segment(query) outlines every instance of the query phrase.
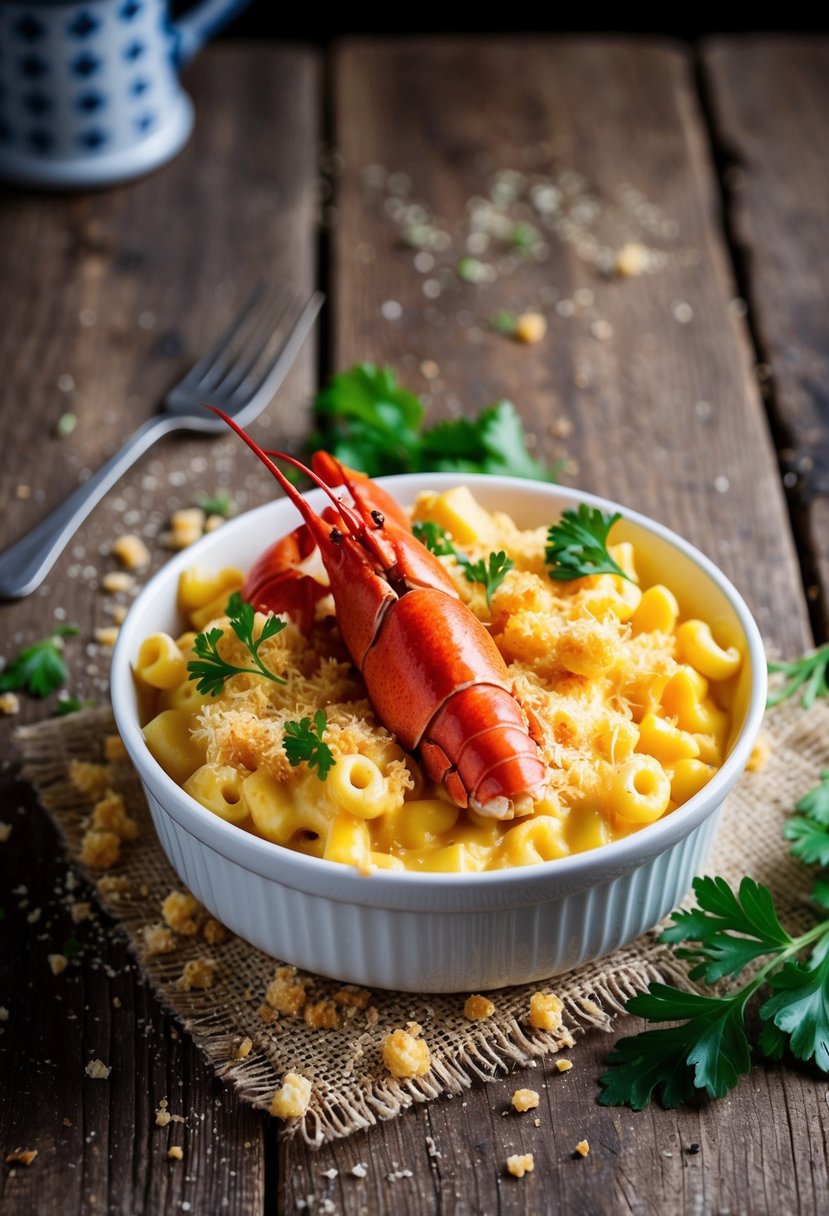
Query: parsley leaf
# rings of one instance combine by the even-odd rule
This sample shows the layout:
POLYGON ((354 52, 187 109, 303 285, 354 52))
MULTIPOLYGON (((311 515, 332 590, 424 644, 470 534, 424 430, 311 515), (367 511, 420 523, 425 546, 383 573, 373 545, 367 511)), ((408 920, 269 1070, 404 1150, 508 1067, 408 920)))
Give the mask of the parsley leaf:
POLYGON ((781 685, 770 690, 767 700, 767 707, 774 707, 802 690, 800 700, 801 705, 805 708, 811 708, 818 696, 829 696, 829 684, 827 684, 827 668, 829 668, 829 642, 791 662, 768 661, 768 670, 770 674, 782 674, 785 678, 781 685))
POLYGON ((789 818, 784 826, 784 837, 793 842, 791 852, 807 864, 817 863, 822 868, 829 867, 829 769, 821 774, 821 783, 806 794, 796 805, 797 814, 789 818))
POLYGON ((456 556, 456 551, 447 531, 435 522, 428 521, 414 521, 412 525, 412 532, 418 540, 436 556, 456 556))
POLYGON ((494 592, 501 584, 507 573, 514 567, 514 562, 502 551, 490 554, 488 559, 482 558, 475 562, 465 562, 464 576, 468 582, 476 582, 484 584, 487 607, 491 609, 491 597, 494 592))
POLYGON ((57 627, 50 636, 23 649, 6 667, 0 674, 0 692, 25 690, 41 698, 48 695, 67 682, 68 674, 62 651, 62 637, 79 634, 80 630, 75 624, 57 627))
POLYGON ((208 515, 218 515, 226 518, 230 516, 236 507, 234 501, 228 490, 220 490, 215 495, 201 494, 197 496, 197 505, 208 515))
POLYGON ((296 767, 304 760, 311 769, 316 768, 319 779, 325 781, 331 768, 336 764, 336 760, 330 748, 321 738, 326 725, 326 716, 324 710, 319 710, 314 714, 313 725, 308 715, 299 721, 286 721, 284 728, 283 747, 291 766, 296 767))
POLYGON ((560 581, 568 581, 585 576, 606 573, 614 574, 632 581, 607 551, 607 538, 612 527, 622 516, 618 513, 609 515, 582 502, 577 509, 568 509, 563 512, 560 520, 548 529, 545 557, 551 578, 560 581))
POLYGON ((820 1069, 829 1073, 829 935, 813 952, 810 962, 805 965, 795 960, 790 961, 771 978, 770 984, 774 995, 760 1007, 760 1016, 771 1022, 788 1037, 788 1046, 796 1057, 805 1061, 813 1058, 820 1069))
POLYGON ((523 425, 513 405, 505 400, 483 410, 476 418, 464 417, 442 421, 429 428, 423 428, 424 410, 419 398, 399 384, 392 368, 363 363, 335 376, 315 399, 316 428, 310 440, 310 449, 324 448, 344 463, 373 476, 403 472, 442 471, 494 473, 555 481, 555 470, 547 468, 528 453, 523 425))
POLYGON ((58 699, 55 709, 56 716, 65 716, 85 709, 94 707, 96 703, 94 699, 81 699, 75 696, 68 696, 58 699))
POLYGON ((284 684, 285 680, 270 670, 259 656, 259 649, 265 641, 275 636, 285 628, 285 622, 273 615, 267 618, 257 639, 252 638, 255 625, 255 611, 252 605, 242 600, 239 592, 234 592, 228 602, 226 613, 232 630, 249 651, 254 667, 239 667, 226 661, 218 652, 218 644, 224 636, 223 628, 217 626, 196 636, 192 645, 197 658, 189 662, 187 666, 189 679, 198 681, 196 690, 215 697, 222 691, 225 681, 232 676, 243 673, 259 675, 277 683, 284 684))

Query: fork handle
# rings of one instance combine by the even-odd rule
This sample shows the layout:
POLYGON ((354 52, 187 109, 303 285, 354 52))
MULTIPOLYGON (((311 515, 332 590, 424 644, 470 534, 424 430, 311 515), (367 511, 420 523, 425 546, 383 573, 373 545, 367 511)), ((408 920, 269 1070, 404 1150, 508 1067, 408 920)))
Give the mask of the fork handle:
POLYGON ((114 456, 84 482, 64 501, 26 535, 0 555, 0 598, 13 599, 27 596, 38 587, 73 534, 92 509, 118 480, 158 439, 181 426, 180 418, 160 415, 151 418, 134 433, 114 456))

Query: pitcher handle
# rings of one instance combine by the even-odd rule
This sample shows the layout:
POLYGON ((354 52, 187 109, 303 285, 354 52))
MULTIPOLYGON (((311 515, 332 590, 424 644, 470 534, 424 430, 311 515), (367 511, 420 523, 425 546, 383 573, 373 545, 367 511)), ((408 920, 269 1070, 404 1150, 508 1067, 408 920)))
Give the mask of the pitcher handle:
POLYGON ((225 24, 250 2, 248 0, 204 0, 173 24, 173 29, 176 36, 175 56, 178 67, 186 65, 209 39, 225 24))

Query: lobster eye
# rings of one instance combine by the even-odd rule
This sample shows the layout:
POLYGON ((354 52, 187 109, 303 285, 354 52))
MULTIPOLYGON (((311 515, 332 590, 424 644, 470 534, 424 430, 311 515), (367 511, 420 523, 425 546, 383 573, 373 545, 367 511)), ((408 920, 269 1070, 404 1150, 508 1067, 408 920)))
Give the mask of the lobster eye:
POLYGON ((329 536, 330 541, 334 544, 341 544, 344 538, 342 532, 335 527, 331 529, 329 536))
POLYGON ((373 521, 378 528, 382 526, 385 521, 383 513, 377 509, 371 510, 371 517, 373 521))

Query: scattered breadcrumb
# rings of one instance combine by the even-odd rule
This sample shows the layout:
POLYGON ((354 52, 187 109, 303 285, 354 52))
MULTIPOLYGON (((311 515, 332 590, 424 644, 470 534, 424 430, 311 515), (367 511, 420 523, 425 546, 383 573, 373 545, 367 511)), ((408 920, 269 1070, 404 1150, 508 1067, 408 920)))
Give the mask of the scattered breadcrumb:
POLYGON ((212 987, 218 965, 215 960, 207 959, 196 959, 187 962, 177 985, 183 991, 189 991, 195 989, 208 989, 212 987))
POLYGON ((170 1113, 168 1109, 168 1099, 165 1097, 160 1100, 159 1105, 155 1113, 155 1124, 159 1127, 165 1127, 172 1122, 183 1123, 185 1122, 184 1116, 170 1113))
POLYGON ((277 1021, 279 1015, 276 1009, 267 1003, 263 1003, 259 1008, 257 1012, 260 1019, 266 1024, 271 1025, 277 1021))
POLYGON ((352 1167, 350 1172, 353 1176, 361 1179, 367 1177, 368 1169, 367 1163, 359 1162, 352 1167))
POLYGON ((127 751, 120 735, 114 734, 104 736, 104 754, 108 762, 113 763, 125 762, 129 759, 127 751))
POLYGON ((302 1012, 307 1000, 307 986, 309 981, 304 979, 297 979, 295 967, 290 966, 284 966, 276 969, 274 978, 268 986, 265 993, 265 1002, 279 1013, 298 1017, 302 1012))
POLYGON ((100 645, 107 647, 114 647, 119 635, 119 629, 117 625, 99 627, 94 630, 94 639, 100 645))
POLYGON ((541 1126, 541 1122, 540 1118, 534 1118, 533 1123, 535 1127, 539 1127, 541 1126))
POLYGON ((132 590, 135 585, 135 578, 130 574, 125 571, 112 571, 107 573, 103 576, 101 584, 104 591, 111 593, 128 592, 132 590))
POLYGON ((424 1075, 430 1070, 431 1058, 427 1043, 419 1037, 422 1028, 415 1023, 409 1023, 407 1030, 398 1029, 385 1036, 381 1045, 383 1060, 392 1076, 403 1079, 424 1075))
POLYGON ((275 1092, 270 1109, 271 1114, 283 1119, 303 1117, 307 1111, 310 1101, 312 1089, 311 1081, 297 1073, 289 1072, 284 1075, 281 1087, 275 1092))
POLYGON ((517 317, 512 333, 515 340, 527 344, 536 344, 543 339, 547 331, 547 321, 543 314, 535 312, 526 312, 517 317))
POLYGON ((7 715, 14 715, 18 713, 20 709, 20 702, 18 696, 12 692, 6 692, 0 695, 0 713, 7 715))
POLYGON ((471 1020, 483 1020, 490 1017, 495 1011, 495 1004, 488 998, 478 994, 472 994, 466 1000, 464 1006, 464 1015, 471 1020))
POLYGON ((122 1003, 120 998, 116 994, 112 999, 112 1004, 115 1009, 119 1009, 122 1008, 122 1003))
POLYGON ((102 798, 111 786, 112 776, 111 769, 106 765, 72 759, 69 766, 69 778, 71 783, 78 792, 92 799, 102 798))
POLYGON ((186 936, 193 936, 197 933, 204 914, 203 906, 187 891, 173 890, 164 899, 161 906, 162 915, 166 923, 176 932, 186 936))
POLYGON ((92 918, 92 904, 88 902, 78 902, 71 904, 70 913, 73 923, 78 924, 92 918))
POLYGON ((128 609, 126 605, 120 604, 115 604, 111 610, 111 614, 114 625, 119 626, 123 624, 128 614, 128 609))
POLYGON ((14 825, 4 822, 0 822, 0 843, 4 843, 8 841, 14 825))
POLYGON ((130 892, 129 879, 124 875, 105 875, 97 880, 97 888, 101 894, 111 896, 117 898, 130 892))
POLYGON ((38 1155, 38 1149, 17 1149, 5 1157, 6 1164, 19 1163, 26 1167, 30 1166, 38 1155))
POLYGON ((181 1161, 183 1158, 183 1150, 181 1146, 172 1145, 168 1148, 167 1155, 169 1159, 181 1161))
POLYGON ((139 834, 139 826, 137 822, 128 816, 122 795, 109 788, 104 797, 95 804, 91 813, 89 826, 93 830, 101 832, 111 832, 121 840, 135 840, 139 834))
POLYGON ((575 1153, 584 1159, 589 1153, 589 1144, 587 1140, 583 1139, 575 1146, 575 1153))
POLYGON ((759 772, 764 768, 770 757, 771 753, 771 746, 769 738, 765 733, 761 733, 756 739, 746 766, 749 772, 759 772))
POLYGON ((335 1004, 329 1000, 322 1000, 312 1003, 306 1003, 303 1010, 303 1017, 306 1025, 314 1029, 331 1029, 338 1028, 341 1024, 338 1010, 335 1004))
POLYGON ((215 918, 209 917, 205 922, 202 929, 202 935, 204 939, 208 944, 213 945, 220 944, 226 940, 228 935, 228 931, 224 925, 215 918))
POLYGON ((522 1112, 539 1107, 540 1096, 537 1091, 527 1088, 519 1088, 513 1094, 511 1101, 513 1107, 517 1112, 522 1112))
POLYGON ((335 993, 333 999, 336 1004, 361 1010, 366 1009, 371 999, 371 994, 369 990, 351 985, 349 985, 335 993))
POLYGON ((210 533, 223 525, 226 521, 223 516, 217 514, 213 514, 208 516, 205 522, 204 529, 205 533, 210 533))
POLYGON ((111 551, 126 570, 135 570, 150 564, 150 553, 144 541, 136 535, 128 534, 118 537, 112 544, 111 551))
POLYGON ((98 869, 107 869, 117 864, 120 859, 120 838, 114 833, 110 831, 98 831, 91 829, 86 831, 81 841, 80 856, 81 863, 90 867, 98 869))
POLYGON ((47 960, 53 974, 57 976, 63 973, 66 969, 68 965, 68 959, 64 954, 60 953, 47 954, 47 960))
POLYGON ((534 993, 531 997, 529 1019, 530 1024, 533 1028, 554 1032, 561 1027, 563 1004, 557 996, 551 993, 534 993))
POLYGON ((555 1067, 560 1074, 570 1070, 573 1066, 572 1060, 562 1058, 555 1061, 555 1067))
POLYGON ((142 930, 145 957, 150 957, 170 953, 177 948, 177 942, 171 930, 159 922, 154 924, 144 926, 142 930))
POLYGON ((508 1173, 517 1178, 522 1178, 526 1173, 534 1171, 534 1160, 532 1152, 521 1155, 517 1154, 509 1156, 506 1161, 506 1168, 508 1173))
POLYGON ((242 1039, 235 1052, 235 1059, 244 1059, 248 1057, 252 1051, 253 1045, 252 1039, 248 1037, 242 1039))
POLYGON ((84 1070, 87 1076, 93 1079, 108 1079, 111 1071, 111 1066, 107 1066, 99 1059, 95 1058, 88 1062, 84 1070))
POLYGON ((622 277, 637 277, 643 273, 646 265, 647 249, 641 244, 637 242, 628 242, 617 251, 615 267, 617 274, 622 277))

